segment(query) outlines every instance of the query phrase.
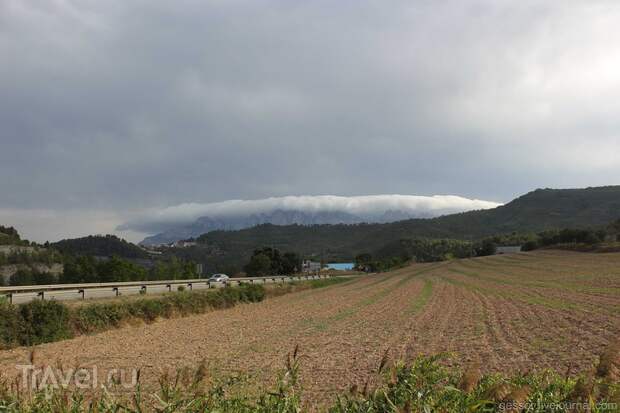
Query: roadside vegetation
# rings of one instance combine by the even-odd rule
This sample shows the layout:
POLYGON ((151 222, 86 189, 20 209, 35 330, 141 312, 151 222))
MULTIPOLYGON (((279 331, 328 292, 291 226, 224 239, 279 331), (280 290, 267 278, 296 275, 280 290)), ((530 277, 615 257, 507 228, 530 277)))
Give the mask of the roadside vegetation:
POLYGON ((333 278, 285 283, 266 287, 258 284, 243 284, 237 287, 230 287, 200 291, 191 291, 181 290, 161 296, 110 300, 103 303, 85 303, 76 307, 59 302, 37 300, 26 304, 12 305, 5 300, 0 300, 0 349, 21 346, 35 345, 72 338, 76 336, 100 332, 119 327, 131 321, 153 322, 159 319, 203 313, 207 311, 228 308, 240 303, 251 303, 263 301, 267 297, 273 297, 308 289, 322 288, 345 282, 350 282, 350 278, 333 278))
MULTIPOLYGON (((477 365, 464 369, 444 367, 447 355, 421 356, 410 362, 401 361, 389 362, 386 352, 377 369, 375 384, 354 385, 320 410, 330 413, 484 412, 573 412, 610 413, 620 411, 620 389, 618 373, 620 353, 618 348, 610 348, 601 356, 597 367, 590 372, 578 376, 566 377, 547 371, 507 377, 499 375, 482 375, 477 365)), ((138 381, 133 393, 107 391, 93 396, 66 388, 45 388, 23 393, 5 382, 0 384, 0 411, 32 413, 39 412, 117 412, 136 413, 150 411, 164 412, 297 413, 315 410, 317 406, 308 406, 303 400, 303 389, 298 378, 303 368, 297 347, 286 359, 285 367, 274 380, 274 384, 256 393, 243 390, 247 383, 239 379, 209 378, 204 361, 196 366, 177 369, 176 374, 164 374, 159 380, 159 390, 154 395, 144 391, 138 381)))
POLYGON ((119 300, 115 302, 100 303, 71 307, 59 302, 38 300, 26 304, 14 305, 0 302, 0 347, 7 348, 18 346, 27 346, 62 340, 85 334, 99 332, 118 327, 132 320, 139 320, 149 323, 161 318, 168 318, 206 312, 207 310, 228 308, 240 303, 259 302, 265 298, 265 287, 258 285, 248 284, 239 286, 205 291, 183 291, 158 297, 133 300, 119 300))

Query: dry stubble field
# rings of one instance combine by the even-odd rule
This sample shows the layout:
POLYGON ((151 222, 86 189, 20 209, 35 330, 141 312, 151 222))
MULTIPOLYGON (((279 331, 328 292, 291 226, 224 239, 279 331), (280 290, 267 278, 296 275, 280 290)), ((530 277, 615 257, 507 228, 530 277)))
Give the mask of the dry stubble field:
MULTIPOLYGON (((484 371, 509 374, 532 369, 553 368, 563 373, 589 368, 606 345, 620 337, 620 254, 596 254, 544 251, 410 266, 390 273, 364 277, 323 289, 308 290, 271 299, 259 304, 242 305, 228 310, 131 327, 40 346, 37 357, 39 363, 82 365, 97 364, 100 369, 115 367, 140 367, 145 381, 153 383, 163 369, 196 364, 205 358, 212 372, 222 374, 248 372, 257 383, 272 378, 281 367, 286 354, 298 343, 304 357, 302 361, 302 380, 307 401, 313 404, 324 402, 353 383, 363 384, 373 372, 387 348, 394 358, 449 351, 456 353, 455 363, 461 365, 480 360, 484 371)), ((29 348, 0 352, 0 365, 5 372, 28 360, 29 348)))

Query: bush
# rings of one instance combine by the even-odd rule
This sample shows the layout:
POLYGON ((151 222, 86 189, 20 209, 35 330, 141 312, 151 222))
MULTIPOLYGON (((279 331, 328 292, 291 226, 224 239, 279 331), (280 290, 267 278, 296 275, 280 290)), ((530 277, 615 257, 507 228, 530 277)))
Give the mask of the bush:
POLYGON ((475 245, 474 249, 476 256, 487 256, 494 255, 497 250, 497 246, 492 239, 484 239, 483 241, 475 245))
POLYGON ((16 307, 5 302, 0 304, 0 348, 9 348, 20 344, 20 316, 16 307))
POLYGON ((73 317, 73 329, 80 333, 89 333, 101 331, 120 326, 121 322, 129 317, 129 312, 127 306, 122 304, 92 304, 81 307, 74 311, 73 317))
POLYGON ((244 295, 244 302, 259 302, 264 300, 266 295, 265 288, 262 286, 254 284, 248 284, 242 286, 242 291, 244 295))
POLYGON ((522 251, 531 251, 535 250, 540 247, 539 246, 538 242, 534 240, 529 240, 531 241, 527 241, 522 247, 522 251))
POLYGON ((55 301, 49 301, 38 300, 18 306, 19 319, 18 335, 20 344, 25 345, 35 345, 47 342, 57 341, 69 338, 73 336, 70 326, 70 313, 68 307, 55 301))
POLYGON ((142 299, 131 303, 127 304, 130 316, 143 320, 147 322, 152 322, 161 317, 170 317, 172 314, 172 305, 164 299, 142 299))

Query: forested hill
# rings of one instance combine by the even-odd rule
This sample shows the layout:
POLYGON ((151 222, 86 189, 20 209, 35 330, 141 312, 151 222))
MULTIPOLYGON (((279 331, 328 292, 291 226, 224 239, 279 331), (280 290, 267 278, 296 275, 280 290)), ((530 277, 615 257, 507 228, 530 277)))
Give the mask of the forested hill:
POLYGON ((530 232, 569 227, 574 228, 603 226, 620 217, 620 185, 582 189, 540 189, 522 196, 503 206, 493 209, 461 213, 430 219, 414 219, 385 224, 326 225, 308 226, 292 225, 286 226, 264 225, 238 231, 215 231, 200 236, 199 242, 216 246, 225 253, 244 255, 256 247, 269 246, 306 254, 320 254, 349 256, 364 251, 375 251, 396 240, 421 237, 434 238, 477 239, 493 235, 515 232, 530 232))
POLYGON ((142 249, 134 244, 128 242, 113 235, 96 235, 79 238, 64 240, 51 244, 52 247, 65 254, 78 255, 101 256, 116 256, 124 258, 148 258, 148 254, 142 249))
POLYGON ((16 229, 12 227, 0 225, 0 245, 19 245, 23 243, 16 229))

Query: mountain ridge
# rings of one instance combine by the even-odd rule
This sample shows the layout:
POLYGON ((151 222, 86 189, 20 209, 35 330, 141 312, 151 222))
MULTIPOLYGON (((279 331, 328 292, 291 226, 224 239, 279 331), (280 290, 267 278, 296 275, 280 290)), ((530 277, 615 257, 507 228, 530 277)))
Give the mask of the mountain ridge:
MULTIPOLYGON (((141 244, 147 245, 171 243, 180 239, 197 238, 209 233, 215 233, 214 237, 231 237, 231 234, 219 235, 221 231, 227 232, 243 231, 267 224, 284 227, 297 225, 306 227, 327 224, 336 226, 368 224, 367 230, 398 234, 405 238, 416 236, 431 238, 444 238, 471 239, 515 231, 524 232, 538 231, 555 228, 602 225, 615 219, 620 208, 620 186, 597 187, 562 189, 543 188, 532 191, 518 197, 506 204, 493 208, 430 217, 421 213, 416 216, 407 211, 387 210, 378 216, 361 216, 341 211, 309 212, 277 209, 269 213, 260 213, 242 217, 200 217, 194 223, 174 228, 170 230, 144 239, 141 244), (372 225, 378 225, 375 229, 372 225)), ((292 231, 297 233, 301 230, 295 226, 292 231)), ((382 234, 379 238, 383 239, 386 235, 382 234)), ((273 232, 281 232, 275 228, 273 232)), ((265 234, 269 241, 270 236, 265 234)))
MULTIPOLYGON (((356 224, 368 222, 385 223, 410 218, 414 215, 405 211, 387 210, 377 217, 363 216, 343 211, 327 211, 307 212, 299 210, 289 210, 277 209, 268 213, 256 213, 245 216, 221 217, 214 217, 204 216, 197 219, 191 224, 176 227, 152 236, 147 237, 139 244, 146 245, 154 245, 171 243, 182 239, 195 238, 205 233, 220 230, 232 231, 255 227, 259 225, 268 224, 283 226, 296 224, 305 226, 318 225, 356 224)), ((421 217, 425 215, 421 213, 417 215, 421 217)))
POLYGON ((425 238, 475 240, 500 234, 536 232, 553 229, 604 226, 620 217, 620 185, 579 189, 538 189, 521 196, 506 204, 492 209, 465 212, 426 219, 420 218, 381 224, 325 225, 306 226, 294 225, 285 226, 263 225, 237 231, 215 231, 204 234, 198 238, 199 243, 214 246, 228 254, 244 257, 255 248, 266 245, 303 254, 319 254, 349 259, 357 253, 376 251, 389 243, 400 239, 425 238))

